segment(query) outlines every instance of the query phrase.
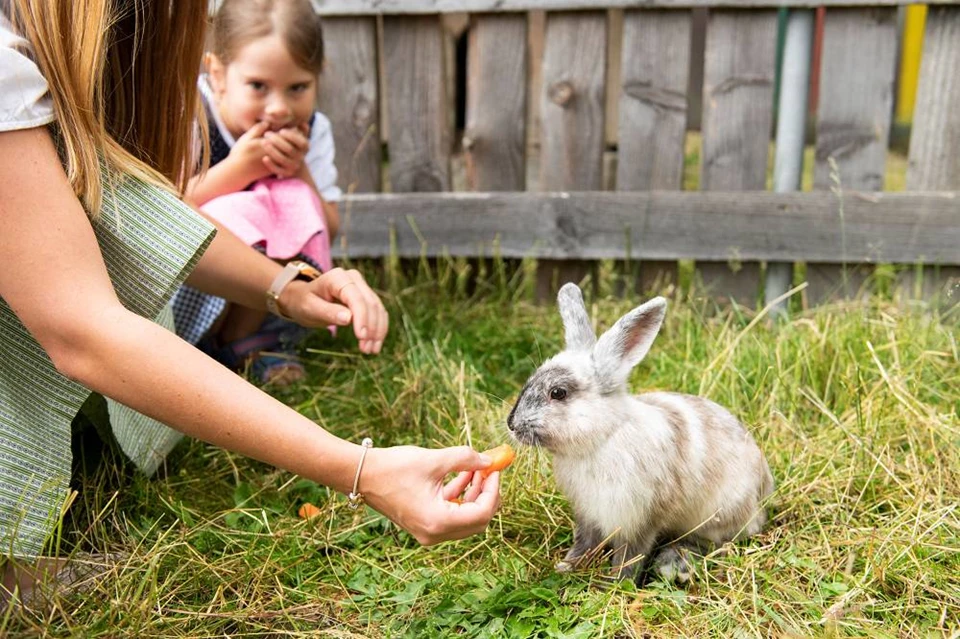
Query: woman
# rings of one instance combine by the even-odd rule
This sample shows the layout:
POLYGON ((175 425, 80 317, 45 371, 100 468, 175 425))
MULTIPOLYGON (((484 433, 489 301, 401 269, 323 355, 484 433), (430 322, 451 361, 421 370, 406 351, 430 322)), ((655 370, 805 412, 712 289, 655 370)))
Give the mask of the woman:
MULTIPOLYGON (((357 272, 335 269, 312 280, 282 267, 206 221, 177 198, 190 172, 191 129, 196 117, 196 90, 207 1, 193 0, 174 3, 145 0, 13 0, 0 27, 0 241, 4 263, 0 275, 0 542, 14 557, 36 559, 61 515, 69 477, 71 422, 91 391, 111 399, 111 426, 121 448, 149 473, 181 433, 262 460, 329 486, 377 509, 426 545, 482 532, 500 504, 497 473, 482 481, 475 473, 490 461, 468 447, 434 450, 413 447, 367 448, 337 438, 226 369, 164 328, 170 294, 183 282, 251 308, 271 308, 305 326, 351 326, 364 353, 379 353, 389 324, 383 305, 357 272), (447 501, 468 488, 463 505, 447 501), (455 479, 444 485, 447 474, 460 471, 455 479)), ((15 581, 8 562, 5 583, 15 581)))

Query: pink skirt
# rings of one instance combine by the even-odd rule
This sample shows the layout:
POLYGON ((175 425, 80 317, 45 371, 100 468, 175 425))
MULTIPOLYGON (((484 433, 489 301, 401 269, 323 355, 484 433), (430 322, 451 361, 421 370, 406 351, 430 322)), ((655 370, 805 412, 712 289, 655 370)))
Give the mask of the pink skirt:
POLYGON ((249 190, 224 195, 210 200, 201 207, 202 211, 219 222, 250 246, 263 246, 267 256, 283 262, 301 253, 311 259, 325 272, 332 268, 329 234, 327 230, 321 201, 314 189, 298 178, 266 178, 256 182, 249 190))

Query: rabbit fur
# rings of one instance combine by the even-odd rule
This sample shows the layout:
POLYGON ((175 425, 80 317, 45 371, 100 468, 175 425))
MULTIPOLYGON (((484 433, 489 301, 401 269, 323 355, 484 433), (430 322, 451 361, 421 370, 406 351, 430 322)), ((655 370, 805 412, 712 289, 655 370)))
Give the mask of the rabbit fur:
POLYGON ((557 296, 565 331, 566 349, 542 364, 528 379, 506 422, 514 439, 522 444, 541 446, 552 453, 555 480, 572 505, 575 519, 574 544, 556 569, 572 570, 581 560, 606 547, 613 548, 614 576, 636 578, 642 565, 650 565, 666 580, 688 581, 691 573, 685 549, 702 549, 751 536, 761 530, 767 519, 763 504, 773 490, 773 479, 764 455, 743 425, 724 408, 706 398, 669 392, 630 394, 627 389, 628 374, 645 357, 661 326, 667 301, 659 296, 631 310, 597 340, 577 285, 566 283, 557 296), (647 561, 658 542, 669 541, 652 562, 647 561))

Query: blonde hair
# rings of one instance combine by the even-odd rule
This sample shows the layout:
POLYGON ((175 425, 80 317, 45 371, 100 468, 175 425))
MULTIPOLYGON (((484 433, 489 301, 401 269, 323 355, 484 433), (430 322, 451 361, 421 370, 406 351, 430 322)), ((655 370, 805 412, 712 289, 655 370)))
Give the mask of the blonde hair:
POLYGON ((309 0, 223 0, 213 20, 213 52, 224 65, 229 65, 239 50, 252 41, 275 33, 279 35, 295 63, 300 67, 316 74, 322 71, 324 56, 324 46, 320 18, 309 0))
POLYGON ((32 44, 37 63, 49 86, 53 101, 59 147, 69 181, 92 219, 98 216, 103 195, 103 168, 113 169, 181 194, 189 180, 199 102, 197 86, 206 22, 208 0, 13 0, 12 22, 32 44))

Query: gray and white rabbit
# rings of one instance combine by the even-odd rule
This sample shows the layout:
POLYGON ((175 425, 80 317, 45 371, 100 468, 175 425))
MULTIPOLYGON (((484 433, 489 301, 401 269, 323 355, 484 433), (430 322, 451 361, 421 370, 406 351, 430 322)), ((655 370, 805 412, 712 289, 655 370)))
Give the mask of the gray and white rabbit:
POLYGON ((666 301, 659 296, 628 312, 597 340, 578 286, 566 283, 557 296, 565 331, 566 349, 542 364, 528 379, 506 423, 518 443, 541 446, 552 453, 555 480, 572 505, 575 517, 574 545, 556 567, 560 571, 571 571, 583 557, 595 549, 612 548, 615 574, 634 579, 658 543, 668 542, 651 562, 655 571, 667 580, 688 581, 691 571, 683 547, 706 548, 759 533, 766 521, 765 501, 773 489, 773 479, 764 455, 743 425, 728 411, 707 398, 659 391, 634 396, 626 390, 629 373, 647 354, 664 320, 666 301))

